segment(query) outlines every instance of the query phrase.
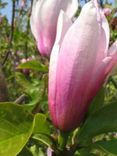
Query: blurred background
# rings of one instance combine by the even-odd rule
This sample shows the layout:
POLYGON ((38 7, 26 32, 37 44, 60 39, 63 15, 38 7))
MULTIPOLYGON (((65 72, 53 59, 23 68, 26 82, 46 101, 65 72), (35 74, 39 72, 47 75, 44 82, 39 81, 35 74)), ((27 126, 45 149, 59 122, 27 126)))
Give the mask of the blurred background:
MULTIPOLYGON (((33 0, 0 0, 0 101, 12 101, 19 104, 24 106, 27 110, 34 114, 38 112, 45 114, 48 119, 49 123, 51 123, 50 121, 48 109, 48 94, 47 96, 48 88, 48 69, 49 59, 41 57, 39 52, 37 49, 35 40, 31 32, 30 25, 30 17, 32 8, 33 0)), ((100 107, 104 106, 102 104, 106 105, 117 101, 117 66, 112 72, 108 79, 102 88, 102 89, 98 96, 97 104, 101 105, 100 107)), ((110 46, 117 38, 117 0, 100 0, 99 2, 102 9, 109 23, 110 29, 110 46)), ((76 19, 79 14, 82 7, 88 0, 79 0, 79 8, 74 19, 76 19)), ((110 133, 101 137, 105 139, 112 138, 117 138, 117 133, 110 133)), ((46 151, 45 145, 43 149, 41 144, 39 144, 39 152, 42 152, 38 156, 45 156, 44 152, 46 151)), ((36 143, 31 140, 27 145, 30 147, 36 143)), ((98 151, 97 150, 97 155, 100 155, 98 151)), ((103 154, 100 156, 108 156, 103 154)), ((32 155, 37 156, 37 153, 32 155)), ((53 128, 52 124, 49 125, 53 128)), ((17 156, 22 156, 22 154, 21 154, 17 156)), ((94 102, 96 101, 94 98, 94 102)), ((39 124, 41 120, 40 118, 39 124)), ((56 140, 56 134, 55 137, 56 140)))
MULTIPOLYGON (((28 104, 31 109, 35 109, 41 101, 42 111, 47 111, 47 88, 48 66, 48 59, 40 57, 40 55, 37 49, 35 40, 31 32, 30 25, 30 19, 31 11, 33 0, 0 0, 0 68, 0 86, 1 94, 0 101, 15 101, 18 97, 23 97, 23 102, 28 104), (29 62, 26 64, 24 63, 29 62), (37 68, 38 65, 38 70, 37 68)), ((108 20, 110 27, 111 34, 110 39, 110 46, 117 38, 117 0, 100 0, 99 2, 108 20)), ((116 77, 115 80, 111 79, 107 86, 107 90, 106 102, 108 102, 117 99, 117 94, 116 87, 117 89, 116 81, 116 77), (113 82, 114 86, 112 84, 113 82), (111 92, 110 90, 111 87, 111 92)), ((76 17, 78 16, 82 7, 88 0, 79 0, 79 8, 76 17)))
MULTIPOLYGON (((4 6, 0 8, 0 14, 4 15, 5 17, 6 15, 9 21, 10 22, 11 22, 12 14, 12 0, 0 0, 0 3, 3 3, 4 6)), ((29 5, 30 7, 31 3, 32 0, 17 0, 17 6, 22 7, 20 8, 25 7, 27 6, 25 5, 29 5)), ((117 0, 101 0, 101 3, 106 4, 112 5, 111 6, 112 8, 116 8, 117 6, 117 0)), ((85 4, 87 0, 80 0, 80 6, 83 6, 85 4)))

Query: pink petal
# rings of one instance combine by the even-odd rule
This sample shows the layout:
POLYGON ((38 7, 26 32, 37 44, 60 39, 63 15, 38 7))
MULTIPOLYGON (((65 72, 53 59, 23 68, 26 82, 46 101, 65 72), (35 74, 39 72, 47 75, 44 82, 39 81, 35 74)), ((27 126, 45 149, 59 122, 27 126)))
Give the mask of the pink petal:
POLYGON ((78 8, 78 0, 69 0, 69 3, 68 0, 63 0, 61 5, 63 10, 65 11, 68 17, 72 18, 76 12, 78 8), (66 7, 64 9, 64 6, 68 6, 66 7), (68 3, 67 5, 65 4, 68 3))
POLYGON ((92 1, 91 1, 84 6, 79 17, 76 21, 70 28, 67 32, 65 36, 61 45, 59 57, 58 64, 57 63, 56 94, 55 99, 53 99, 53 106, 55 106, 56 114, 56 119, 57 127, 58 127, 63 130, 70 130, 74 128, 80 123, 84 116, 85 112, 87 108, 87 104, 84 98, 83 99, 85 92, 85 88, 87 88, 88 83, 91 78, 96 59, 99 46, 98 44, 100 24, 97 20, 97 11, 92 1))
POLYGON ((109 46, 110 34, 109 24, 107 20, 102 11, 101 12, 102 22, 102 26, 104 30, 106 39, 106 47, 104 53, 106 57, 107 55, 108 50, 109 46))
POLYGON ((108 57, 111 57, 110 65, 107 67, 106 72, 107 73, 109 73, 112 69, 117 63, 117 39, 111 46, 108 51, 108 57))
POLYGON ((96 59, 96 63, 95 66, 94 71, 95 69, 96 67, 97 69, 97 67, 107 55, 109 43, 110 35, 109 25, 107 20, 104 15, 101 9, 97 9, 98 13, 97 11, 98 17, 96 18, 100 17, 100 22, 99 20, 100 24, 99 35, 98 45, 99 43, 98 54, 96 59))
MULTIPOLYGON (((110 48, 108 52, 110 56, 111 55, 115 55, 114 54, 116 55, 117 51, 117 40, 110 48)), ((117 65, 114 65, 116 66, 112 69, 112 73, 110 74, 114 75, 117 74, 117 65)), ((115 62, 116 64, 116 61, 115 62)))
POLYGON ((35 0, 34 2, 34 6, 32 10, 31 21, 31 28, 37 42, 38 49, 39 49, 41 54, 45 56, 49 56, 51 52, 55 39, 56 33, 56 29, 58 17, 61 9, 65 10, 68 14, 69 17, 73 16, 73 15, 76 11, 77 6, 78 2, 76 3, 77 0, 43 0, 39 1, 39 0, 37 2, 37 4, 35 0))
POLYGON ((112 10, 111 8, 104 8, 103 11, 105 15, 105 16, 109 16, 111 14, 112 10))
POLYGON ((40 8, 40 4, 41 4, 43 0, 38 1, 36 0, 33 1, 32 11, 30 19, 30 22, 31 30, 36 40, 38 39, 38 35, 37 34, 39 33, 37 28, 36 30, 36 24, 35 26, 36 22, 36 19, 38 19, 38 13, 40 8))
POLYGON ((85 91, 86 98, 87 100, 87 96, 90 100, 87 101, 89 101, 93 100, 92 99, 96 94, 104 82, 105 79, 104 78, 106 77, 105 70, 109 60, 105 62, 105 60, 103 63, 102 59, 103 61, 107 55, 108 51, 109 41, 109 25, 102 11, 100 10, 99 9, 100 14, 100 18, 101 20, 100 24, 99 37, 98 43, 99 45, 98 49, 98 53, 95 63, 93 71, 92 76, 85 91))
POLYGON ((98 69, 94 71, 92 75, 92 79, 91 77, 89 84, 86 89, 85 92, 86 93, 85 96, 86 101, 90 104, 92 100, 97 93, 100 89, 105 81, 108 74, 108 72, 106 72, 106 70, 108 67, 109 66, 110 66, 111 57, 106 57, 100 64, 97 68, 98 69))
POLYGON ((54 103, 55 98, 56 94, 56 72, 57 72, 56 70, 58 62, 59 52, 61 44, 62 41, 66 32, 72 24, 71 20, 67 17, 63 11, 61 11, 58 19, 57 32, 55 43, 53 47, 50 59, 49 74, 49 107, 50 111, 53 121, 55 124, 56 126, 57 124, 56 125, 57 120, 56 122, 55 109, 56 109, 54 103))
POLYGON ((101 61, 103 62, 99 64, 101 65, 96 69, 98 70, 95 70, 89 85, 89 88, 87 90, 87 96, 88 98, 89 96, 88 101, 91 101, 94 96, 95 96, 97 92, 100 88, 104 82, 107 76, 111 71, 117 63, 117 40, 110 48, 108 52, 110 54, 101 61))

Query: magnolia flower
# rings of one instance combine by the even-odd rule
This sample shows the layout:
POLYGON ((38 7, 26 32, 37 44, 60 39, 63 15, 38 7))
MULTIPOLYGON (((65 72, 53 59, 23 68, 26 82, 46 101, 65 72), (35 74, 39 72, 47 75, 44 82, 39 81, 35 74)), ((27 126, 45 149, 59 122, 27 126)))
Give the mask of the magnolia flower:
POLYGON ((104 8, 103 11, 105 16, 109 16, 111 14, 112 10, 113 9, 108 8, 104 8))
POLYGON ((83 8, 77 20, 72 24, 70 20, 63 11, 60 14, 58 21, 57 34, 54 46, 51 55, 50 59, 49 78, 49 108, 51 117, 53 122, 56 127, 63 131, 69 131, 74 129, 79 126, 79 125, 84 118, 90 104, 96 94, 99 90, 103 84, 107 76, 117 61, 117 40, 109 49, 109 28, 108 23, 102 11, 98 7, 97 3, 93 1, 89 1, 83 8))
POLYGON ((45 56, 49 56, 51 52, 55 40, 56 34, 56 30, 58 17, 61 9, 63 9, 70 18, 74 15, 78 7, 78 1, 76 0, 34 0, 32 11, 32 14, 30 19, 31 29, 34 36, 36 40, 37 44, 37 46, 41 54, 41 55, 45 56))

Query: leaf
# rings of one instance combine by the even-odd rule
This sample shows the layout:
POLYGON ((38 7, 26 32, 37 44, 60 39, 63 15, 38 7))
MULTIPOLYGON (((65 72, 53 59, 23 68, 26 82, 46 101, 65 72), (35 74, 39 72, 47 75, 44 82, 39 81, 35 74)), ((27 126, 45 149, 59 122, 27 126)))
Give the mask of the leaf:
POLYGON ((97 135, 110 132, 117 131, 117 103, 113 103, 111 104, 110 104, 95 112, 95 113, 88 117, 82 128, 80 129, 79 134, 79 143, 85 145, 86 145, 91 142, 92 138, 97 135))
POLYGON ((23 149, 17 156, 33 156, 33 155, 30 150, 26 147, 24 148, 23 149))
POLYGON ((33 145, 30 149, 33 154, 33 156, 45 156, 45 154, 42 148, 40 147, 35 146, 37 145, 33 145))
POLYGON ((95 112, 101 108, 103 107, 104 101, 104 88, 103 86, 96 96, 91 104, 89 108, 89 115, 93 114, 95 112))
POLYGON ((95 154, 91 153, 90 154, 90 150, 86 148, 83 148, 79 150, 79 156, 95 156, 95 154))
POLYGON ((25 75, 21 74, 23 73, 18 72, 17 71, 15 75, 17 82, 24 88, 22 89, 28 90, 32 87, 31 82, 26 79, 25 75))
POLYGON ((41 134, 35 134, 32 138, 39 141, 47 146, 52 148, 53 150, 55 147, 55 143, 52 137, 48 135, 43 134, 39 133, 41 134))
POLYGON ((45 115, 40 113, 39 113, 35 115, 35 126, 33 132, 33 134, 40 134, 38 133, 46 134, 50 135, 50 131, 49 122, 48 124, 47 119, 45 115))
POLYGON ((32 61, 28 61, 19 65, 18 68, 19 69, 30 69, 35 71, 44 72, 48 72, 48 67, 40 63, 38 62, 40 61, 34 60, 30 60, 32 61))
POLYGON ((21 106, 11 103, 0 103, 0 156, 16 156, 22 149, 27 142, 32 133, 33 127, 33 119, 32 115, 31 115, 25 111, 25 109, 21 106))
POLYGON ((30 101, 25 105, 24 106, 26 109, 31 111, 35 108, 36 104, 43 103, 39 101, 41 101, 41 100, 43 101, 44 91, 45 93, 45 86, 47 77, 44 77, 43 80, 37 80, 33 81, 35 80, 31 81, 27 80, 25 76, 22 74, 18 72, 17 71, 16 76, 17 82, 20 84, 23 90, 22 91, 27 95, 28 95, 30 101))
POLYGON ((32 138, 39 141, 47 146, 52 147, 50 148, 54 148, 55 144, 53 139, 50 135, 50 131, 51 133, 49 122, 48 124, 47 119, 45 115, 40 113, 39 113, 35 115, 35 126, 33 131, 33 135, 34 134, 32 138))
MULTIPOLYGON (((28 89, 26 93, 31 97, 29 98, 31 98, 27 105, 25 105, 27 108, 34 111, 36 108, 37 107, 39 106, 43 111, 45 109, 43 108, 45 104, 44 103, 45 100, 48 101, 45 99, 47 95, 46 92, 46 86, 47 86, 45 82, 45 78, 44 76, 43 80, 39 81, 38 79, 38 83, 35 83, 33 82, 31 87, 29 91, 28 89)), ((47 104, 46 105, 47 107, 47 104)))
POLYGON ((111 139, 113 140, 105 141, 101 141, 95 142, 95 144, 93 146, 98 149, 99 149, 108 154, 111 156, 117 156, 117 140, 115 139, 111 139))

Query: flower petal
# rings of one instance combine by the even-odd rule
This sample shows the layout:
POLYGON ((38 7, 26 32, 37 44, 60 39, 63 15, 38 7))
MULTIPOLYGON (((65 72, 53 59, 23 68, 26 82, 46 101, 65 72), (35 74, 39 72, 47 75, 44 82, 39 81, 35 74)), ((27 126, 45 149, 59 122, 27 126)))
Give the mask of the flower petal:
POLYGON ((107 55, 108 50, 109 46, 110 34, 110 32, 109 25, 107 20, 106 17, 105 17, 103 12, 101 11, 102 22, 102 26, 104 30, 106 39, 106 47, 104 52, 105 54, 106 57, 107 55))
POLYGON ((112 57, 111 58, 110 64, 106 70, 106 73, 109 73, 112 69, 117 63, 117 39, 111 46, 108 51, 108 57, 112 57))
POLYGON ((35 0, 33 2, 32 11, 30 19, 30 22, 31 30, 36 40, 38 39, 38 35, 37 34, 39 33, 37 28, 36 30, 36 24, 35 26, 36 22, 36 19, 39 17, 34 17, 38 15, 38 12, 40 8, 40 3, 41 5, 42 0, 39 1, 35 0))
POLYGON ((108 21, 107 20, 105 17, 103 12, 102 11, 102 10, 97 9, 97 13, 99 17, 100 15, 100 22, 99 37, 98 44, 100 45, 98 49, 98 54, 96 60, 94 71, 96 70, 96 67, 97 69, 99 65, 100 67, 100 64, 105 57, 107 56, 109 43, 110 34, 108 21))
POLYGON ((111 59, 112 61, 111 57, 108 57, 104 58, 104 59, 97 68, 98 69, 94 71, 92 75, 92 77, 86 90, 85 91, 85 96, 86 102, 87 100, 89 104, 90 104, 92 100, 97 93, 98 92, 105 81, 108 74, 108 72, 106 72, 107 69, 110 65, 111 59))
POLYGON ((66 13, 68 17, 72 18, 76 12, 78 8, 78 0, 69 0, 69 3, 68 0, 63 0, 62 3, 64 3, 60 5, 64 6, 68 6, 66 8, 62 7, 62 8, 66 13), (68 5, 65 4, 68 3, 68 5))
POLYGON ((32 9, 32 13, 30 22, 32 31, 35 38, 36 39, 38 48, 41 54, 45 56, 49 56, 51 52, 52 48, 53 47, 56 35, 56 29, 58 17, 61 9, 65 10, 70 17, 73 16, 73 15, 76 11, 77 6, 78 2, 76 3, 77 0, 42 0, 38 1, 40 0, 36 1, 34 1, 34 5, 32 9))
MULTIPOLYGON (((102 11, 103 10, 99 10, 100 14, 100 18, 101 22, 100 21, 99 37, 98 43, 99 45, 98 49, 98 53, 95 63, 94 68, 92 74, 92 76, 85 91, 86 94, 85 95, 87 100, 87 96, 90 100, 88 100, 89 102, 89 104, 92 99, 96 94, 102 85, 105 79, 104 80, 105 76, 105 70, 108 63, 109 65, 108 59, 107 59, 108 61, 104 61, 103 63, 103 61, 107 55, 108 54, 109 38, 109 25, 102 11)), ((99 18, 99 13, 98 16, 99 18)))
POLYGON ((90 79, 92 74, 96 59, 99 46, 98 44, 100 24, 97 20, 97 11, 95 7, 93 2, 91 1, 84 6, 79 17, 67 32, 65 36, 61 45, 60 51, 57 68, 56 85, 56 98, 53 102, 53 106, 57 105, 56 106, 56 120, 58 124, 57 126, 64 131, 73 129, 74 128, 80 123, 84 116, 87 108, 87 104, 84 98, 85 90, 90 79), (75 123, 74 121, 75 118, 75 123))
POLYGON ((102 64, 101 62, 100 65, 97 69, 93 74, 92 78, 90 82, 89 88, 87 90, 87 96, 88 98, 89 96, 88 101, 91 101, 94 96, 95 96, 97 92, 100 88, 106 79, 107 75, 110 73, 113 68, 117 63, 117 40, 110 48, 108 52, 110 54, 102 60, 102 64))
POLYGON ((56 111, 56 105, 54 105, 54 103, 56 96, 56 74, 57 70, 56 72, 58 62, 59 52, 62 41, 66 32, 72 24, 71 20, 67 17, 63 11, 61 11, 58 19, 57 29, 57 33, 55 43, 53 47, 52 52, 50 57, 49 74, 49 107, 52 118, 55 125, 57 125, 56 116, 55 109, 56 111))

